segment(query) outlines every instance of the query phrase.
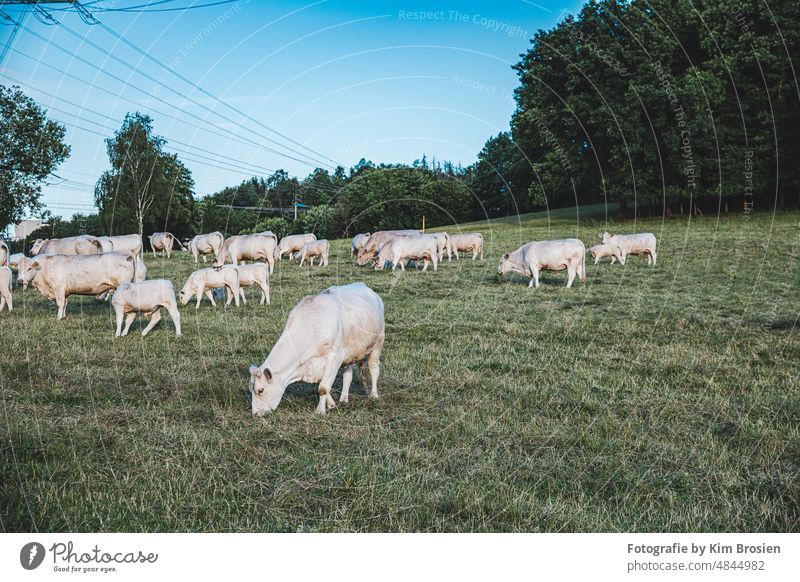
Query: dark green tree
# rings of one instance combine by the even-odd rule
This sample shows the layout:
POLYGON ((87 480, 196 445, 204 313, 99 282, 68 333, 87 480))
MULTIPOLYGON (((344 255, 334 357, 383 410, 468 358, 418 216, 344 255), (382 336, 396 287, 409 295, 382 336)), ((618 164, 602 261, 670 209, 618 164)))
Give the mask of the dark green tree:
POLYGON ((45 111, 17 87, 6 87, 0 84, 0 230, 22 219, 26 212, 34 212, 40 209, 41 187, 47 177, 69 156, 70 148, 64 142, 65 130, 63 126, 47 119, 45 111))

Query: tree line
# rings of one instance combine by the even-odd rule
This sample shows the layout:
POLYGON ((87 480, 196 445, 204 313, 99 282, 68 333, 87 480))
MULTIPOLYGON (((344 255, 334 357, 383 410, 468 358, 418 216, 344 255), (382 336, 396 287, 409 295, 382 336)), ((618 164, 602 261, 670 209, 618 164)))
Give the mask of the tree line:
MULTIPOLYGON (((281 170, 252 178, 197 199, 191 174, 176 154, 165 152, 166 140, 153 132, 152 118, 139 112, 127 115, 119 131, 106 140, 109 168, 95 184, 97 214, 77 214, 70 220, 51 219, 50 226, 34 236, 64 236, 86 232, 110 234, 167 230, 182 238, 217 229, 227 235, 271 230, 279 236, 307 230, 329 239, 387 228, 433 226, 599 202, 617 202, 622 215, 657 215, 797 207, 800 203, 800 165, 793 163, 800 152, 800 90, 791 59, 800 49, 800 2, 764 3, 758 0, 593 0, 549 30, 539 30, 515 67, 519 79, 509 131, 489 137, 474 163, 466 167, 423 157, 411 164, 377 164, 363 159, 352 168, 316 169, 303 179, 281 170)), ((44 111, 17 88, 0 87, 0 203, 0 228, 40 209, 41 184, 69 154, 62 126, 47 119, 44 111)))

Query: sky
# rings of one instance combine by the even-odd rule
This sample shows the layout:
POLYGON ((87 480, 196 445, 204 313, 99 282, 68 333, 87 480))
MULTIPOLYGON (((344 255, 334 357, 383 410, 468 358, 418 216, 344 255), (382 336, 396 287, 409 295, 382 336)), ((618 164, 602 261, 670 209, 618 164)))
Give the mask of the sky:
POLYGON ((27 7, 5 5, 1 10, 23 26, 0 25, 0 84, 17 84, 48 111, 48 116, 64 124, 72 153, 43 189, 43 202, 54 214, 68 217, 77 212, 93 212, 93 185, 108 166, 105 139, 118 129, 126 112, 140 111, 153 117, 155 132, 167 140, 166 150, 177 152, 195 179, 198 197, 281 168, 301 178, 317 167, 354 166, 362 157, 377 163, 410 163, 423 156, 467 165, 473 162, 489 136, 508 130, 518 78, 513 68, 538 29, 548 29, 582 5, 580 1, 540 0, 405 2, 332 0, 288 1, 244 0, 113 0, 82 2, 100 24, 85 23, 74 8, 52 3, 45 5, 51 20, 27 7))

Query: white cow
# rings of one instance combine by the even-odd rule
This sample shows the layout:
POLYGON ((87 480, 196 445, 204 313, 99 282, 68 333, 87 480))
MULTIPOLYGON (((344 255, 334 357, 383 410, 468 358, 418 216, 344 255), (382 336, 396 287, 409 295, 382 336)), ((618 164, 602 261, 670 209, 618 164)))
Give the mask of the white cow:
POLYGON ((421 233, 417 230, 389 230, 385 231, 379 231, 371 234, 365 239, 361 248, 358 252, 355 263, 359 266, 365 266, 377 256, 378 252, 383 244, 391 238, 395 236, 419 236, 421 233))
POLYGON ((51 254, 74 255, 102 253, 104 251, 100 238, 89 235, 79 235, 81 236, 68 237, 57 239, 37 239, 32 246, 30 250, 32 256, 43 254, 51 254))
POLYGON ((144 313, 149 322, 142 332, 143 338, 161 319, 161 308, 165 308, 172 318, 177 337, 181 337, 181 323, 172 281, 159 279, 141 282, 127 283, 120 285, 114 293, 111 303, 115 312, 116 320, 116 337, 126 336, 138 313, 144 313), (123 318, 125 322, 125 326, 123 331, 123 318))
POLYGON ((405 263, 409 260, 424 260, 423 272, 427 270, 428 265, 431 261, 435 272, 439 263, 438 238, 432 235, 405 236, 401 235, 392 237, 385 242, 380 249, 374 263, 374 270, 382 270, 386 262, 392 263, 392 271, 394 271, 399 263, 401 270, 405 271, 405 263))
POLYGON ((567 288, 571 287, 577 273, 581 282, 585 283, 585 246, 579 239, 563 239, 528 243, 512 253, 505 254, 501 259, 497 273, 501 276, 513 271, 531 277, 529 287, 539 287, 539 274, 541 270, 558 271, 566 269, 568 273, 567 288))
POLYGON ((8 245, 4 241, 0 240, 0 266, 9 266, 9 258, 11 254, 8 245))
POLYGON ((215 259, 218 257, 224 243, 224 237, 221 232, 215 231, 207 234, 201 234, 194 237, 188 244, 188 250, 192 253, 195 263, 198 263, 198 257, 202 256, 204 264, 206 261, 206 255, 213 254, 215 259))
POLYGON ((656 238, 654 234, 650 233, 645 233, 626 235, 611 235, 605 231, 602 236, 602 243, 611 247, 615 257, 619 260, 622 265, 626 265, 626 259, 628 255, 645 255, 647 258, 647 263, 655 266, 657 257, 656 248, 656 238))
POLYGON ((459 251, 464 252, 473 251, 473 261, 479 254, 482 261, 484 258, 484 243, 482 234, 478 233, 469 233, 465 234, 449 235, 450 247, 447 254, 453 253, 458 261, 459 257, 459 251))
POLYGON ((320 261, 319 266, 328 266, 329 262, 329 241, 322 239, 324 240, 317 240, 305 243, 299 251, 300 263, 301 268, 307 259, 312 267, 314 263, 314 258, 319 257, 320 261))
POLYGON ((602 244, 598 245, 595 245, 589 248, 588 250, 591 255, 595 259, 594 264, 597 265, 600 260, 604 258, 611 257, 611 264, 615 264, 616 260, 612 247, 606 244, 602 244))
POLYGON ((431 233, 437 240, 437 244, 439 256, 439 261, 443 261, 442 260, 446 251, 450 256, 451 250, 450 236, 445 231, 440 233, 431 233))
POLYGON ((235 266, 244 260, 259 261, 265 261, 269 266, 270 274, 274 269, 274 259, 277 240, 274 234, 270 233, 241 235, 232 236, 226 239, 214 263, 214 267, 220 267, 228 260, 235 266))
POLYGON ((58 320, 65 319, 68 299, 70 295, 78 295, 101 296, 125 283, 137 281, 137 272, 140 261, 130 253, 112 252, 92 255, 57 255, 47 254, 34 256, 24 269, 19 270, 19 283, 24 286, 30 284, 46 298, 56 302, 58 309, 58 320))
POLYGON ((187 248, 172 234, 168 232, 155 232, 149 236, 150 245, 154 256, 156 256, 158 251, 164 251, 168 259, 171 258, 171 254, 175 243, 177 243, 182 250, 187 248))
POLYGON ((293 253, 300 251, 303 245, 309 242, 317 240, 317 237, 312 233, 305 234, 291 235, 282 238, 275 252, 275 258, 280 261, 283 255, 287 254, 290 261, 293 257, 293 253))
POLYGON ((128 252, 138 257, 143 257, 143 245, 142 238, 137 234, 130 234, 128 235, 106 236, 97 237, 102 246, 102 252, 128 252))
POLYGON ((238 269, 218 268, 204 268, 192 272, 179 293, 178 298, 182 305, 187 305, 194 295, 196 298, 196 309, 199 308, 203 294, 209 299, 213 306, 217 306, 211 290, 217 288, 225 288, 234 300, 237 307, 239 307, 239 299, 240 293, 238 269))
POLYGON ((362 248, 366 242, 366 240, 370 237, 370 233, 360 233, 362 234, 357 234, 352 238, 351 245, 351 257, 356 257, 361 248, 362 248))
POLYGON ((348 401, 350 384, 358 364, 366 360, 370 370, 372 389, 369 397, 378 399, 377 382, 380 370, 380 358, 385 336, 384 307, 381 298, 362 282, 342 286, 328 288, 320 294, 303 298, 289 315, 284 330, 261 366, 251 365, 249 388, 252 398, 252 414, 261 416, 276 409, 288 385, 298 381, 318 383, 319 402, 315 412, 325 415, 327 409, 336 406, 330 392, 339 369, 345 367, 340 404, 348 401))
POLYGON ((9 312, 13 310, 12 292, 11 283, 12 285, 13 275, 11 269, 6 266, 0 266, 0 311, 1 313, 6 304, 9 312))
MULTIPOLYGON (((244 287, 256 285, 260 288, 261 292, 260 304, 270 304, 269 269, 267 263, 255 263, 247 265, 242 265, 234 266, 225 264, 224 269, 236 269, 238 273, 238 280, 240 288, 240 294, 242 301, 246 304, 246 300, 244 287)), ((227 297, 226 306, 230 304, 233 298, 226 287, 226 293, 227 297)))

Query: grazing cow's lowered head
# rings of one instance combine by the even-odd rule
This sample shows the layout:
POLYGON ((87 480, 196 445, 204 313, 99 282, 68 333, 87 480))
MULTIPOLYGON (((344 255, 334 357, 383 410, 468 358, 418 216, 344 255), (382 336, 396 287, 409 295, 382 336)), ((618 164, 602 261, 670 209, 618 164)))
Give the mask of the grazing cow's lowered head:
POLYGON ((275 410, 278 406, 286 389, 286 383, 273 376, 268 367, 263 370, 254 364, 249 367, 250 378, 249 385, 249 390, 251 394, 252 410, 252 414, 260 417, 275 410))
POLYGON ((497 271, 497 276, 502 276, 506 274, 515 270, 515 263, 513 259, 512 253, 505 253, 501 258, 497 271))

